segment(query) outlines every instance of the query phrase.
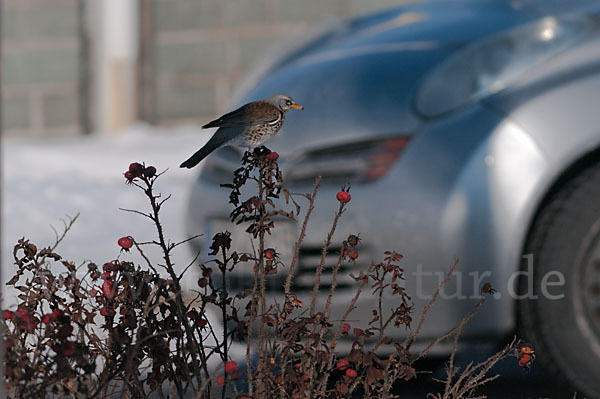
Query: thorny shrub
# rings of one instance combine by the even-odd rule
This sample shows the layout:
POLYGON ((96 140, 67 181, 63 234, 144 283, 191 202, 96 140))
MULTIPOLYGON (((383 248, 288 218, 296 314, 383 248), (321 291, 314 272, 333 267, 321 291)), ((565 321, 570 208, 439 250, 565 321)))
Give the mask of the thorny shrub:
POLYGON ((405 277, 401 253, 385 251, 382 261, 352 276, 357 291, 341 318, 332 319, 331 310, 341 266, 360 257, 360 237, 350 233, 343 242, 335 264, 328 265, 325 260, 340 219, 352 200, 347 186, 335 195, 339 203, 323 247, 310 302, 304 304, 292 290, 296 266, 320 185, 318 177, 310 194, 292 194, 284 188, 277 154, 263 147, 245 154, 231 184, 222 185, 230 190, 231 222, 244 225, 256 250, 251 253, 233 252, 230 232, 221 232, 212 237, 208 262, 198 262, 198 254, 181 274, 175 271, 171 252, 186 241, 173 243, 165 237, 159 211, 168 199, 157 193, 154 186, 161 174, 152 166, 133 162, 123 176, 128 184, 141 190, 151 205, 149 211, 129 210, 153 221, 157 237, 144 243, 128 236, 117 240, 121 252, 101 265, 88 262, 76 266, 55 251, 75 220, 70 220, 54 245, 40 250, 27 239, 20 239, 14 249, 15 275, 7 284, 19 291, 17 308, 4 310, 5 383, 10 397, 44 397, 52 394, 95 398, 120 394, 137 399, 149 396, 262 398, 277 397, 310 398, 346 398, 361 390, 364 397, 391 398, 393 384, 416 377, 415 363, 443 340, 454 339, 454 350, 449 362, 443 391, 432 397, 450 399, 471 397, 482 385, 498 377, 489 373, 497 362, 509 356, 517 357, 519 366, 528 368, 535 356, 532 348, 516 339, 488 360, 459 369, 453 365, 460 332, 494 290, 489 284, 483 286, 480 302, 457 325, 415 354, 410 349, 422 328, 425 317, 459 262, 455 263, 413 327, 414 308, 404 283, 405 277), (265 237, 277 230, 276 217, 298 220, 303 206, 307 207, 300 222, 300 231, 290 264, 284 265, 275 248, 265 248, 265 237), (364 292, 379 299, 366 329, 353 327, 348 319, 364 292), (253 287, 243 292, 228 292, 228 275, 242 263, 254 271, 253 287), (280 301, 268 300, 266 276, 286 272, 284 292, 280 301), (199 268, 198 290, 182 293, 182 280, 189 267, 199 268), (318 303, 321 274, 326 267, 332 269, 332 282, 323 305, 318 303), (246 364, 236 362, 229 353, 234 340, 246 342, 246 364), (145 253, 144 246, 159 246, 163 259, 152 262, 145 253), (353 340, 350 352, 342 353, 337 346, 343 335, 353 340), (396 328, 407 330, 405 340, 388 338, 387 331, 396 328), (121 259, 122 253, 134 250, 139 256, 140 264, 121 259), (396 297, 396 308, 388 310, 383 308, 383 296, 396 297), (257 188, 254 195, 243 199, 242 188, 251 183, 257 188), (276 208, 282 199, 291 210, 276 208), (219 315, 220 319, 208 317, 211 312, 219 315))

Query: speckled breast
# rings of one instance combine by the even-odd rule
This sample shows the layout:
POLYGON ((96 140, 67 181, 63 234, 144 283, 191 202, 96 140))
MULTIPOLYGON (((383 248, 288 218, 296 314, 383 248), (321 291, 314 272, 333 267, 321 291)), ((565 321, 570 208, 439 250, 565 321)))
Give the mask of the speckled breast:
POLYGON ((243 145, 249 147, 255 147, 260 146, 268 139, 272 136, 276 135, 281 128, 283 124, 285 119, 285 115, 281 113, 281 117, 273 124, 265 123, 249 127, 245 133, 245 141, 243 145))

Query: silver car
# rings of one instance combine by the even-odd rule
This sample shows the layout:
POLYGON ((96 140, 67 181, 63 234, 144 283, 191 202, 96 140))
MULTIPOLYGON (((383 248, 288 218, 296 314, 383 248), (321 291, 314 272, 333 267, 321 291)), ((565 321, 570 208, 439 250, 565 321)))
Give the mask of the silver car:
MULTIPOLYGON (((461 261, 455 275, 430 313, 420 338, 422 344, 452 328, 477 302, 482 284, 489 282, 498 291, 463 331, 461 348, 468 348, 470 343, 497 342, 516 331, 532 343, 540 360, 552 372, 593 397, 600 397, 600 214, 600 8, 593 2, 559 2, 495 1, 476 0, 423 2, 332 24, 273 57, 245 83, 239 104, 281 93, 289 94, 306 110, 289 116, 281 132, 266 145, 279 153, 287 187, 296 192, 308 192, 317 174, 324 180, 303 248, 294 292, 308 296, 321 248, 337 205, 335 196, 341 185, 352 183, 352 200, 334 239, 339 243, 350 233, 360 233, 362 244, 358 261, 344 266, 347 273, 364 268, 387 250, 401 251, 408 278, 406 285, 419 314, 456 258, 461 261)), ((229 182, 240 161, 241 149, 223 148, 207 159, 192 192, 188 213, 190 235, 234 229, 228 221, 227 191, 218 184, 229 182)), ((283 222, 271 242, 286 257, 299 226, 283 222)), ((357 326, 367 324, 376 300, 367 294, 351 317, 357 326)), ((335 306, 339 315, 356 288, 350 278, 340 284, 335 306)), ((231 282, 234 289, 243 289, 249 282, 242 268, 231 282)), ((278 295, 284 275, 271 278, 271 293, 278 295)), ((208 243, 199 239, 194 245, 206 255, 208 243)), ((407 333, 403 328, 393 331, 399 337, 407 333)), ((323 276, 322 287, 331 283, 323 276)), ((442 344, 439 353, 450 350, 442 344)), ((243 233, 233 230, 234 239, 243 233)))

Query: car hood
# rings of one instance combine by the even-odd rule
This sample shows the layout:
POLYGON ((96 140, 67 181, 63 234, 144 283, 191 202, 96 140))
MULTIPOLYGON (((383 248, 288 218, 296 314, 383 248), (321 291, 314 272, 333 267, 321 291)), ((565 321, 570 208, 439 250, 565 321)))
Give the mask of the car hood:
POLYGON ((418 3, 369 15, 342 23, 311 41, 283 54, 268 67, 254 86, 243 95, 239 104, 281 93, 288 94, 306 108, 302 113, 291 111, 281 132, 269 145, 278 148, 281 140, 285 141, 285 148, 297 149, 309 145, 324 145, 344 139, 349 141, 366 136, 411 135, 420 121, 411 109, 414 94, 423 78, 433 68, 462 46, 534 19, 536 14, 511 6, 509 2, 493 0, 472 1, 435 1, 418 3))

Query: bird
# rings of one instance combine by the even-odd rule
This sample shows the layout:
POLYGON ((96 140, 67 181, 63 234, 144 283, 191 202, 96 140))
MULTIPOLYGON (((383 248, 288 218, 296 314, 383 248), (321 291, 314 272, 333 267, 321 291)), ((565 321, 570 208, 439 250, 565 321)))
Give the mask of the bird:
POLYGON ((276 135, 283 125, 287 111, 291 109, 304 110, 302 106, 296 103, 289 95, 277 94, 263 100, 251 102, 204 125, 202 129, 218 127, 218 129, 203 147, 180 165, 181 168, 191 168, 195 166, 213 151, 223 146, 237 146, 251 149, 261 146, 270 137, 276 135))

